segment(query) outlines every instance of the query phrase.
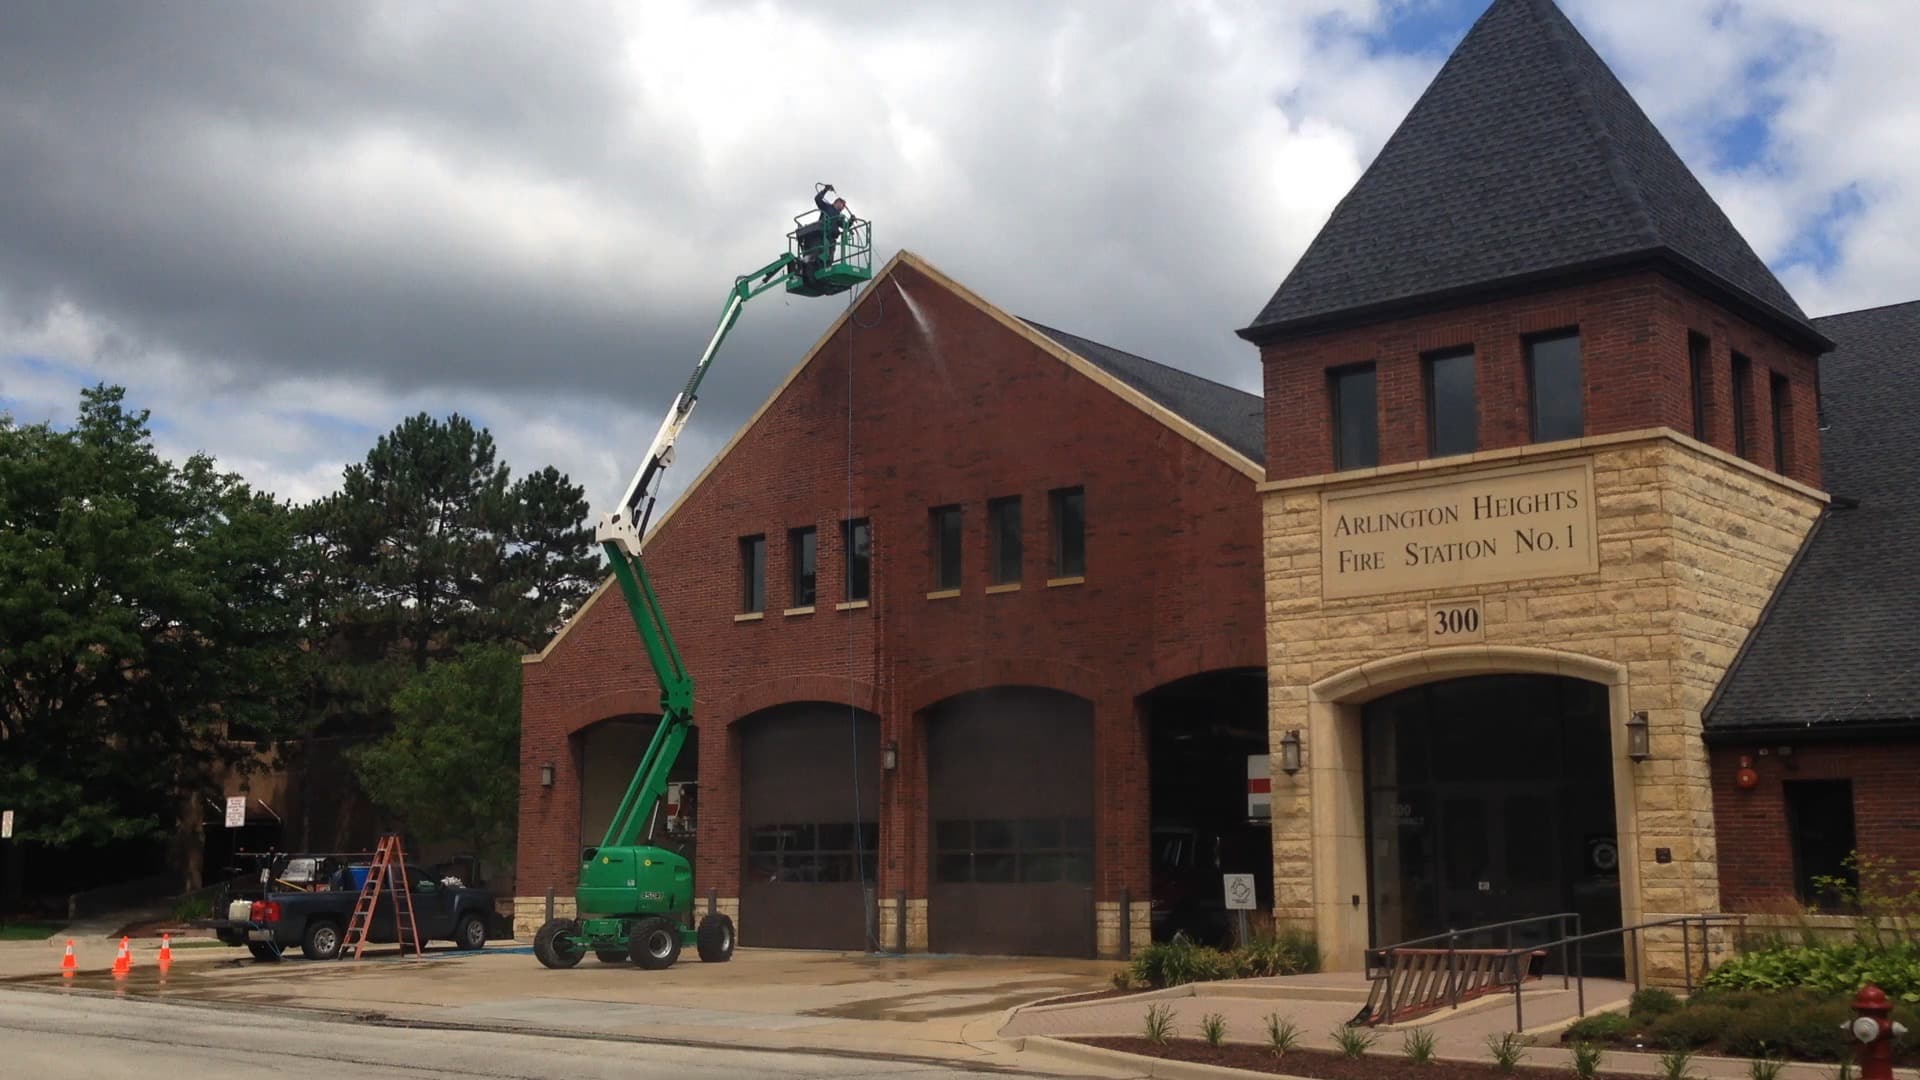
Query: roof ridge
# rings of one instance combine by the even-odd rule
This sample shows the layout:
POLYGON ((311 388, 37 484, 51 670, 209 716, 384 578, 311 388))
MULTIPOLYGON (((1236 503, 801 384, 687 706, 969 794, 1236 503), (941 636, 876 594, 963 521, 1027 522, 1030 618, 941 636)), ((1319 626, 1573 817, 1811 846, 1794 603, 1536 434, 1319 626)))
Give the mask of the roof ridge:
POLYGON ((1263 400, 1260 396, 1246 390, 1204 375, 1123 349, 1071 331, 1067 331, 1023 316, 1015 316, 1034 328, 1050 334, 1060 334, 1082 340, 1139 361, 1236 393, 1244 395, 1256 401, 1263 400))
POLYGON ((1630 174, 1612 130, 1601 116, 1589 78, 1576 77, 1577 50, 1564 31, 1572 26, 1553 0, 1515 0, 1530 4, 1536 17, 1540 19, 1550 48, 1554 50, 1558 58, 1557 73, 1568 86, 1569 92, 1607 164, 1609 175, 1630 205, 1634 227, 1650 246, 1666 246, 1655 225, 1643 191, 1630 174))
POLYGON ((1920 306, 1920 298, 1909 300, 1892 302, 1844 311, 1830 313, 1825 315, 1811 317, 1815 322, 1910 306, 1920 306))

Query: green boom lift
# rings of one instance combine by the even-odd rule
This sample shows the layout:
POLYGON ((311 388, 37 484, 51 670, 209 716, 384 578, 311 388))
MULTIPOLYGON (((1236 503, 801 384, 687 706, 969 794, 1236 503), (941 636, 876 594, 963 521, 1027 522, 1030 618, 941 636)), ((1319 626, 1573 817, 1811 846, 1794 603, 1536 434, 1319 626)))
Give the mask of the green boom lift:
POLYGON ((615 511, 603 515, 596 532, 635 623, 661 691, 661 719, 600 845, 582 850, 575 918, 554 918, 540 928, 534 942, 535 957, 548 968, 573 967, 591 950, 607 962, 630 958, 642 968, 663 969, 675 963, 684 945, 693 945, 705 962, 724 962, 733 954, 734 924, 725 914, 709 913, 694 924, 694 886, 691 865, 681 853, 652 844, 655 813, 693 722, 694 682, 682 660, 641 559, 644 531, 674 446, 693 409, 702 378, 747 301, 781 284, 793 295, 818 296, 838 294, 872 277, 870 224, 847 213, 831 214, 822 196, 832 185, 820 184, 816 190, 819 219, 809 212, 796 216, 786 254, 733 283, 715 333, 657 433, 648 454, 615 511))

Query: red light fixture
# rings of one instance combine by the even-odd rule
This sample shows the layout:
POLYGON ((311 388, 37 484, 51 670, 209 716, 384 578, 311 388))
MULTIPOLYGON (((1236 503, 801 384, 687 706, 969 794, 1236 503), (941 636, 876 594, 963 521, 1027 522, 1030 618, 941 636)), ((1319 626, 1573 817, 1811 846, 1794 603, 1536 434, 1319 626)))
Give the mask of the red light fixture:
POLYGON ((1753 757, 1746 755, 1741 755, 1738 760, 1738 768, 1736 774, 1736 785, 1743 790, 1751 790, 1757 787, 1759 780, 1757 772, 1753 766, 1753 757))

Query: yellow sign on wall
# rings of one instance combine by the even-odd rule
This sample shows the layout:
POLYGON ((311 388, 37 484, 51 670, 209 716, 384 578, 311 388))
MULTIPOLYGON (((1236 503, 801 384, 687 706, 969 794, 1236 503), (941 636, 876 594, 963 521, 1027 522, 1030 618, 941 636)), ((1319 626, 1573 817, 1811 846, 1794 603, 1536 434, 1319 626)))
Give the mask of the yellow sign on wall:
POLYGON ((1327 599, 1438 589, 1596 572, 1598 567, 1591 461, 1518 467, 1322 494, 1322 596, 1327 599))

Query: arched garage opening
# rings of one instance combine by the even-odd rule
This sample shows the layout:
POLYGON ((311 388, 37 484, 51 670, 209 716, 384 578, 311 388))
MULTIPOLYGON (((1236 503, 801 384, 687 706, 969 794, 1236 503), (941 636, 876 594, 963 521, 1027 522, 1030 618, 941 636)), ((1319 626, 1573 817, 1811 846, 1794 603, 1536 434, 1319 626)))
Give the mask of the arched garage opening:
MULTIPOLYGON (((659 723, 659 717, 629 714, 609 718, 582 729, 573 738, 581 789, 579 847, 599 845, 630 784, 659 723)), ((691 816, 669 828, 661 813, 651 822, 653 843, 679 852, 692 861, 695 856, 695 836, 691 816)), ((698 731, 689 734, 679 757, 669 774, 669 783, 682 785, 682 791, 692 791, 698 779, 698 731)))
POLYGON ((1092 957, 1095 946, 1092 885, 1094 869, 1093 708, 1087 700, 1054 690, 1003 687, 953 697, 927 710, 925 723, 932 846, 928 917, 929 946, 934 952, 1092 957))
POLYGON ((763 710, 739 721, 742 758, 741 795, 743 865, 740 930, 742 944, 760 947, 868 950, 877 866, 880 765, 879 718, 871 713, 831 703, 796 703, 763 710))
POLYGON ((1225 902, 1224 874, 1246 874, 1254 877, 1256 911, 1273 906, 1272 836, 1268 794, 1268 716, 1266 671, 1258 668, 1206 672, 1165 685, 1141 697, 1148 738, 1150 803, 1152 938, 1164 942, 1178 932, 1204 944, 1224 945, 1237 931, 1225 902))

